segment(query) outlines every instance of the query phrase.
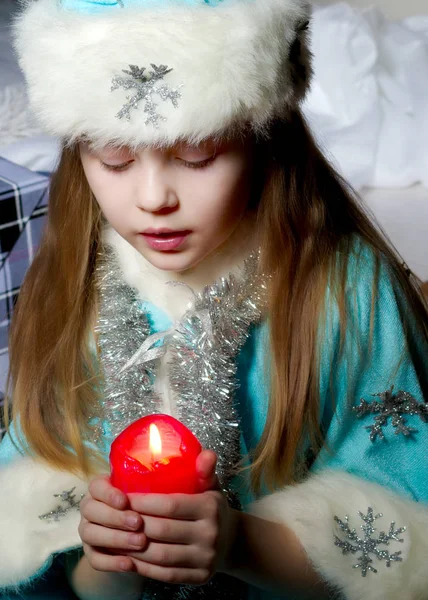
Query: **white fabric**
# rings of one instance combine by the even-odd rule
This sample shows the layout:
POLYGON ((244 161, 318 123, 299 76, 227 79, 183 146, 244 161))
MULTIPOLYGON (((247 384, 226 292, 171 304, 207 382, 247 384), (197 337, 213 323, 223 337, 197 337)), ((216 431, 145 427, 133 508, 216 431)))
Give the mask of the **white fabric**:
POLYGON ((166 145, 185 139, 196 143, 234 125, 250 123, 256 131, 263 130, 271 118, 283 113, 285 106, 295 106, 308 82, 297 77, 300 69, 288 59, 298 34, 301 43, 300 62, 305 64, 305 32, 301 30, 309 15, 307 0, 258 0, 220 3, 214 8, 203 3, 185 4, 179 2, 131 5, 122 10, 88 14, 65 9, 55 0, 29 2, 14 23, 15 47, 27 81, 30 103, 41 124, 50 133, 72 141, 86 135, 95 144, 101 146, 113 141, 135 147, 144 144, 166 145), (138 90, 117 86, 112 89, 112 80, 117 77, 131 81, 129 70, 131 65, 146 69, 145 75, 152 75, 152 64, 168 66, 169 71, 155 85, 149 101, 156 104, 157 124, 151 122, 148 96, 139 99, 137 108, 133 107, 129 119, 116 116, 138 90), (165 90, 179 92, 176 102, 162 96, 165 90))
POLYGON ((365 202, 380 223, 382 228, 401 255, 408 266, 422 281, 428 281, 428 188, 418 185, 410 188, 398 189, 366 189, 361 192, 365 202))
POLYGON ((35 120, 28 108, 28 100, 25 88, 25 84, 22 82, 12 85, 8 85, 4 87, 0 88, 0 114, 3 117, 0 122, 0 135, 2 142, 5 146, 14 143, 17 139, 34 136, 41 133, 40 126, 36 124, 35 120))
MULTIPOLYGON (((311 33, 315 70, 313 85, 304 109, 318 138, 336 166, 358 189, 377 186, 396 189, 363 191, 364 198, 412 270, 424 280, 428 280, 428 189, 419 187, 405 188, 417 181, 423 181, 428 186, 428 114, 426 107, 428 95, 428 15, 409 18, 397 23, 386 21, 374 7, 364 12, 342 3, 315 8, 311 33)), ((31 137, 31 129, 24 131, 21 124, 31 120, 23 115, 16 121, 0 107, 0 156, 34 170, 49 171, 54 169, 58 158, 59 144, 55 138, 40 135, 31 137)), ((11 0, 4 0, 0 5, 0 101, 6 85, 22 90, 23 78, 13 54, 7 18, 15 5, 11 0)))
POLYGON ((43 134, 39 134, 35 136, 18 139, 16 134, 14 142, 0 146, 0 156, 16 164, 21 165, 33 171, 52 172, 55 170, 59 160, 61 145, 59 140, 53 137, 43 134))
MULTIPOLYGON (((17 5, 13 0, 1 0, 0 3, 0 88, 9 85, 13 85, 23 82, 23 76, 20 70, 12 48, 10 30, 11 17, 16 9, 17 5)), ((1 111, 0 116, 3 117, 1 111)))
MULTIPOLYGON (((104 231, 104 241, 114 249, 125 280, 136 292, 138 297, 145 302, 150 302, 165 312, 171 320, 174 326, 194 304, 196 294, 200 293, 204 288, 226 273, 233 273, 239 279, 242 265, 252 250, 251 243, 252 239, 247 224, 244 220, 231 239, 211 256, 186 273, 178 273, 163 271, 154 267, 132 246, 108 225, 104 231)), ((162 412, 177 417, 175 396, 169 383, 169 375, 170 351, 167 347, 165 354, 160 358, 158 371, 155 383, 155 389, 163 405, 162 412)))
POLYGON ((226 273, 233 273, 238 277, 242 272, 241 268, 245 260, 254 249, 254 238, 251 234, 251 223, 243 220, 229 239, 219 248, 199 264, 183 273, 166 271, 156 268, 110 226, 106 227, 103 233, 104 241, 114 248, 125 280, 134 289, 141 300, 150 302, 165 312, 172 321, 179 320, 194 303, 195 295, 199 293, 208 285, 215 281, 226 273))
MULTIPOLYGON (((362 9, 368 6, 377 6, 388 18, 396 20, 402 19, 411 15, 416 15, 425 14, 427 11, 427 5, 426 0, 355 0, 349 0, 349 4, 362 9)), ((332 0, 316 0, 316 3, 321 5, 332 4, 332 0)))
MULTIPOLYGON (((428 15, 409 18, 401 22, 387 21, 375 7, 364 11, 353 9, 344 2, 315 8, 312 21, 311 44, 314 55, 315 77, 304 110, 317 136, 339 170, 359 189, 364 186, 405 187, 421 180, 428 187, 428 112, 425 108, 428 96, 428 15)), ((0 154, 24 166, 46 170, 56 162, 58 148, 56 142, 32 145, 19 142, 20 136, 5 138, 0 124, 0 154), (10 141, 19 143, 8 149, 10 141), (32 152, 38 156, 37 161, 31 156, 32 152)), ((8 0, 0 13, 0 86, 21 84, 23 79, 12 51, 5 7, 12 7, 13 3, 8 0)), ((0 123, 5 123, 10 118, 0 110, 0 123)))
POLYGON ((420 181, 428 186, 428 113, 426 109, 428 96, 428 16, 413 17, 401 22, 390 22, 374 6, 364 11, 354 9, 344 2, 329 6, 316 8, 313 13, 311 46, 313 51, 315 76, 310 93, 304 105, 304 110, 319 140, 338 168, 354 186, 405 187, 420 181))
POLYGON ((59 154, 59 142, 54 138, 42 134, 40 125, 36 124, 35 119, 29 109, 24 79, 12 47, 10 25, 12 16, 17 7, 17 3, 12 0, 0 0, 0 156, 35 171, 54 171, 59 154))
POLYGON ((382 487, 346 473, 325 471, 311 477, 305 482, 265 497, 250 507, 250 512, 267 520, 284 524, 296 534, 314 566, 322 575, 324 579, 341 591, 348 600, 422 600, 427 598, 428 582, 428 506, 404 499, 382 487), (361 552, 343 554, 341 549, 334 545, 334 534, 343 541, 349 541, 334 519, 335 515, 344 522, 347 514, 351 530, 355 527, 359 536, 364 538, 359 511, 366 515, 370 506, 376 515, 382 513, 382 518, 375 522, 376 530, 371 538, 378 537, 381 531, 388 532, 391 522, 395 523, 394 531, 406 525, 406 531, 398 535, 402 543, 392 540, 387 544, 378 547, 393 554, 401 551, 402 562, 392 562, 389 568, 372 554, 373 566, 378 572, 363 577, 360 569, 352 567, 359 562, 361 552))
POLYGON ((57 522, 42 520, 38 517, 56 509, 58 505, 67 506, 53 495, 76 488, 74 492, 77 501, 87 490, 87 483, 68 473, 53 470, 29 458, 21 457, 0 470, 0 587, 13 586, 33 576, 45 563, 51 553, 82 545, 77 529, 80 519, 80 511, 73 509, 57 522))

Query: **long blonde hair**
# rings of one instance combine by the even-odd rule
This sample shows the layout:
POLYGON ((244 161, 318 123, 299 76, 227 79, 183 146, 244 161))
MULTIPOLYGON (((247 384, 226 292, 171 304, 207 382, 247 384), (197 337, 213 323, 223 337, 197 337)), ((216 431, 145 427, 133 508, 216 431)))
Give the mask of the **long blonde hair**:
MULTIPOLYGON (((269 487, 280 486, 295 479, 302 438, 307 432, 317 445, 323 443, 318 423, 319 384, 319 359, 317 337, 328 281, 336 280, 344 333, 346 329, 344 285, 352 240, 357 234, 379 257, 387 258, 426 339, 428 334, 425 306, 395 253, 371 223, 354 195, 322 155, 299 112, 292 112, 286 120, 273 123, 270 139, 258 142, 261 189, 258 214, 263 269, 272 275, 269 293, 269 314, 272 354, 270 404, 265 429, 254 456, 252 474, 253 487, 258 490, 263 480, 269 487)), ((97 395, 96 365, 88 346, 91 328, 96 317, 96 295, 93 275, 100 244, 100 212, 87 183, 77 148, 65 149, 51 187, 48 223, 40 248, 23 284, 14 316, 10 339, 12 418, 18 419, 24 436, 35 455, 55 467, 89 475, 97 469, 92 455, 83 444, 91 434, 89 420, 99 402, 97 395)))
MULTIPOLYGON (((100 211, 87 182, 80 159, 78 148, 63 150, 59 165, 51 183, 47 224, 40 246, 21 288, 12 322, 9 347, 10 364, 9 379, 9 396, 12 400, 12 419, 18 419, 23 436, 34 454, 55 467, 88 474, 94 470, 94 465, 84 446, 84 440, 89 431, 89 420, 98 402, 94 384, 96 369, 88 344, 96 303, 93 274, 99 242, 100 211)), ((9 412, 6 405, 5 422, 9 421, 9 412)))

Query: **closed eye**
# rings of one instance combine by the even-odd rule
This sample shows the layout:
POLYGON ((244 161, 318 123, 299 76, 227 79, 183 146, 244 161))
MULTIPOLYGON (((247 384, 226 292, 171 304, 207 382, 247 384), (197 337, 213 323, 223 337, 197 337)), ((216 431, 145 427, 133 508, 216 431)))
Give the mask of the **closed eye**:
MULTIPOLYGON (((188 161, 184 159, 179 158, 177 159, 184 167, 194 169, 201 169, 206 167, 215 161, 216 155, 210 157, 201 161, 188 161)), ((110 172, 124 172, 133 161, 133 160, 116 165, 111 165, 107 163, 100 161, 102 168, 110 172)))
POLYGON ((214 155, 202 161, 197 161, 195 162, 191 161, 187 161, 184 159, 178 158, 180 159, 178 159, 183 166, 187 168, 196 169, 201 169, 208 166, 209 165, 215 161, 216 155, 214 155))
POLYGON ((103 169, 104 169, 110 172, 120 172, 126 170, 126 168, 134 161, 128 161, 124 163, 117 165, 112 165, 105 163, 101 161, 100 163, 103 169))

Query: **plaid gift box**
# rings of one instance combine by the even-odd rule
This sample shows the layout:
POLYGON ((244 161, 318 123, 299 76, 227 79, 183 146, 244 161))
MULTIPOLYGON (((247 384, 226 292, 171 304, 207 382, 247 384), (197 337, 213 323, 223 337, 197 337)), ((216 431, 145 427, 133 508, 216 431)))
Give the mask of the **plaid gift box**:
POLYGON ((0 402, 5 383, 5 378, 8 360, 7 351, 9 327, 14 305, 25 274, 32 260, 41 237, 47 211, 47 204, 49 177, 39 174, 0 158, 0 402))

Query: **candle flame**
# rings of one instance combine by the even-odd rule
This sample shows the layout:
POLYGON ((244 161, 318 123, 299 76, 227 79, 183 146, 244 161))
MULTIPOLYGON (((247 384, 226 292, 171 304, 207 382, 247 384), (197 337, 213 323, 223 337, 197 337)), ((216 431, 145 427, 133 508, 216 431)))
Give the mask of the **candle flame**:
POLYGON ((155 424, 151 424, 149 428, 149 433, 150 439, 149 441, 150 451, 153 457, 157 455, 161 455, 162 451, 162 442, 160 434, 158 429, 155 424))

